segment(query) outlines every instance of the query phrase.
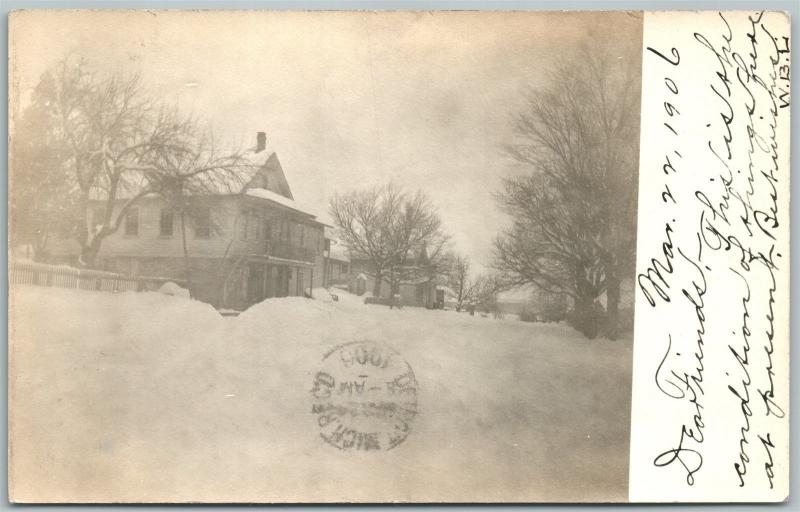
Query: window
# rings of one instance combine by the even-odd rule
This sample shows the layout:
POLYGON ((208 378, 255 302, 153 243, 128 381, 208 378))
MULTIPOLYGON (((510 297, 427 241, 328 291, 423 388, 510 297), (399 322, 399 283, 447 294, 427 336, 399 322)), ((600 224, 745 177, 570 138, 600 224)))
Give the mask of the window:
POLYGON ((305 226, 301 224, 300 226, 299 224, 300 235, 299 247, 304 247, 305 233, 305 226))
POLYGON ((250 211, 243 211, 240 216, 239 224, 240 236, 241 240, 247 240, 248 236, 248 232, 250 217, 250 211))
POLYGON ((318 247, 317 236, 317 232, 315 229, 311 228, 310 227, 306 248, 310 249, 314 249, 318 247))
POLYGON ((239 235, 242 240, 252 239, 257 240, 261 239, 263 235, 261 224, 261 218, 256 211, 246 210, 240 215, 239 226, 239 235))
POLYGON ((271 240, 272 238, 272 227, 271 222, 267 219, 265 218, 263 222, 263 235, 265 240, 271 240))
POLYGON ((124 232, 125 236, 138 236, 139 232, 139 208, 130 208, 125 218, 124 228, 124 232))
POLYGON ((160 236, 165 237, 169 237, 173 236, 174 222, 174 213, 172 209, 166 208, 162 208, 160 212, 159 227, 159 232, 160 236))
POLYGON ((261 238, 262 233, 261 226, 261 217, 256 211, 251 212, 250 231, 252 238, 257 240, 261 238))
POLYGON ((208 208, 204 208, 197 211, 194 217, 194 228, 195 238, 203 238, 205 239, 210 238, 211 231, 210 220, 210 212, 208 208))

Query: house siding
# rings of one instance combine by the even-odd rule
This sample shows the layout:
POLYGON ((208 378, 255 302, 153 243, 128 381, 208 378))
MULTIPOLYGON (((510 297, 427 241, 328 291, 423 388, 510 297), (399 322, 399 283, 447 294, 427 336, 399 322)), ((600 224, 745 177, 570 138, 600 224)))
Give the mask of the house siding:
MULTIPOLYGON (((432 280, 416 283, 401 282, 398 287, 397 293, 400 298, 400 305, 406 306, 425 307, 429 308, 433 306, 435 295, 435 282, 432 280)), ((371 296, 375 281, 374 277, 371 275, 370 266, 367 261, 358 259, 351 259, 348 286, 349 292, 358 294, 362 285, 364 287, 363 291, 371 296), (359 278, 362 274, 366 276, 365 284, 359 284, 359 278)), ((385 299, 391 298, 390 284, 385 278, 381 285, 380 298, 385 299)))
POLYGON ((328 263, 326 271, 326 283, 328 286, 333 285, 346 285, 349 280, 349 263, 329 258, 328 259, 328 263))
MULTIPOLYGON (((289 260, 306 261, 308 265, 299 264, 293 267, 288 283, 288 295, 302 295, 309 289, 322 286, 324 235, 323 226, 311 217, 264 200, 243 195, 193 197, 192 209, 208 208, 211 228, 209 237, 196 236, 193 219, 186 218, 186 238, 193 293, 197 298, 220 307, 245 307, 254 301, 253 297, 261 297, 248 291, 250 266, 240 264, 251 258, 258 258, 266 272, 268 255, 280 258, 282 266, 292 266, 289 260), (238 283, 233 289, 227 289, 231 279, 238 283), (235 270, 237 262, 243 267, 235 270)), ((97 257, 96 266, 129 275, 153 276, 186 280, 186 272, 179 215, 175 215, 172 236, 161 235, 160 223, 161 211, 169 205, 157 196, 138 200, 138 234, 126 234, 124 221, 118 231, 104 239, 97 257)), ((53 243, 50 251, 56 261, 75 260, 79 251, 78 243, 62 240, 53 243)), ((115 207, 114 218, 122 207, 121 203, 115 207)))

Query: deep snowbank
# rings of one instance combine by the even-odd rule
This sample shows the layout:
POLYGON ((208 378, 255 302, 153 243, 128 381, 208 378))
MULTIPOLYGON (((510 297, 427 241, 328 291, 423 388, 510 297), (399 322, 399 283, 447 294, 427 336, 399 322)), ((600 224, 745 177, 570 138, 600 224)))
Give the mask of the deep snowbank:
POLYGON ((349 295, 334 303, 298 298, 266 300, 234 318, 223 318, 208 305, 156 293, 110 294, 30 287, 12 289, 10 312, 13 343, 9 352, 14 364, 11 426, 18 440, 12 458, 12 476, 56 500, 93 502, 112 496, 134 501, 248 501, 268 498, 275 501, 364 500, 485 501, 512 495, 524 501, 568 501, 626 496, 630 370, 630 343, 583 339, 567 327, 494 320, 450 312, 368 306, 349 295), (342 452, 324 442, 311 407, 312 382, 325 354, 336 346, 356 340, 374 340, 391 346, 412 367, 418 382, 418 412, 406 441, 387 452, 342 452))

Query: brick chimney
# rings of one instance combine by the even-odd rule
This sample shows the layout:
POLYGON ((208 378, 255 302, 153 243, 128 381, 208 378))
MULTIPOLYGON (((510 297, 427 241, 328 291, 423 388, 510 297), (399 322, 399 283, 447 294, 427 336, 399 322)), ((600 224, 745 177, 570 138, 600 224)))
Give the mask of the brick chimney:
POLYGON ((263 152, 266 148, 266 133, 264 132, 257 132, 257 142, 256 146, 255 153, 263 152))

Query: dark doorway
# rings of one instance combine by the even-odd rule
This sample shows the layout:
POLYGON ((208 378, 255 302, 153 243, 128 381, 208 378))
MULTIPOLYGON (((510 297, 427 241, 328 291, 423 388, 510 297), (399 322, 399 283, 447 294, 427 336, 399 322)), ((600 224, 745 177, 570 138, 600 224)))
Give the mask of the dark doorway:
POLYGON ((434 308, 439 309, 444 309, 445 295, 445 291, 441 289, 436 289, 435 293, 436 297, 435 301, 434 308))
POLYGON ((265 275, 264 279, 265 285, 265 298, 270 298, 275 297, 275 276, 276 274, 275 267, 271 266, 267 266, 265 275))
POLYGON ((296 270, 297 279, 296 280, 296 296, 302 296, 305 294, 304 283, 304 275, 302 271, 296 270))
POLYGON ((291 269, 282 265, 277 268, 277 277, 275 287, 276 292, 275 293, 275 297, 285 297, 289 295, 289 283, 291 275, 291 269))
POLYGON ((249 269, 247 288, 247 299, 249 304, 253 304, 262 301, 265 297, 264 289, 265 279, 265 270, 263 265, 252 264, 249 269))

